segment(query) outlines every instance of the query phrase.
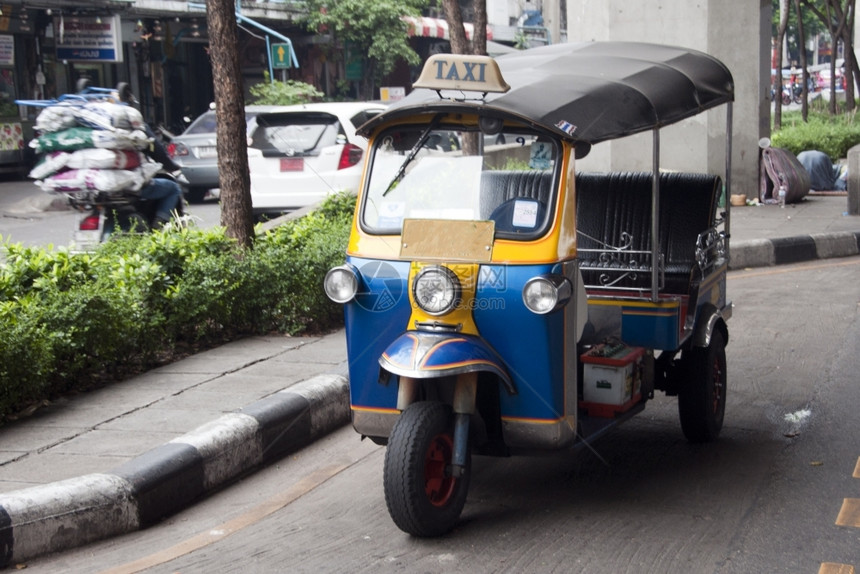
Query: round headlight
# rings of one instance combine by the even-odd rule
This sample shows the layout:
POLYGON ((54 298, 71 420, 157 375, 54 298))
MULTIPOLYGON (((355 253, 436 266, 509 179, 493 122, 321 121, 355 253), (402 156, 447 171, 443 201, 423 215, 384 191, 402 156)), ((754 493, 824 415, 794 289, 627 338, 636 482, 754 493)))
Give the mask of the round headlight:
POLYGON ((333 301, 337 303, 347 303, 353 299, 358 289, 358 278, 355 272, 351 267, 345 265, 330 269, 327 273, 324 280, 324 289, 328 297, 333 301))
POLYGON ((418 273, 413 282, 413 297, 416 304, 424 311, 431 315, 440 315, 450 312, 459 304, 461 296, 461 286, 456 274, 448 268, 440 266, 427 266, 418 273))
POLYGON ((523 289, 523 302, 529 310, 537 314, 546 314, 565 304, 571 295, 571 284, 565 277, 551 275, 532 278, 525 285, 523 289))

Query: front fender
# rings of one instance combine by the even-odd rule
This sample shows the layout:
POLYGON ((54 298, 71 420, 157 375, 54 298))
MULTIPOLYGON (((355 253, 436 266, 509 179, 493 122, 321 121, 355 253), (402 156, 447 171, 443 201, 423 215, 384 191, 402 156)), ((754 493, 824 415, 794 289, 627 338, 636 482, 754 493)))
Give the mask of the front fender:
POLYGON ((510 395, 516 395, 517 391, 500 357, 484 340, 473 335, 408 331, 400 336, 388 346, 379 359, 380 366, 387 371, 399 376, 415 378, 433 378, 478 371, 485 371, 497 374, 510 395))

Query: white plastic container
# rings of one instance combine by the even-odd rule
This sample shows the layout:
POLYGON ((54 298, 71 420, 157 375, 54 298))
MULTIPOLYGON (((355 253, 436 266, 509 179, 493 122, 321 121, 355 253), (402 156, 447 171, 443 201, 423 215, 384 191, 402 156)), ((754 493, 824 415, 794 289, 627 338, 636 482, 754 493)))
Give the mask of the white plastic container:
MULTIPOLYGON (((627 407, 639 395, 641 382, 639 366, 645 349, 636 347, 618 346, 614 348, 608 348, 599 344, 580 357, 584 364, 583 383, 583 400, 588 405, 609 405, 614 407, 627 407)), ((613 413, 627 410, 624 408, 608 410, 613 413)))

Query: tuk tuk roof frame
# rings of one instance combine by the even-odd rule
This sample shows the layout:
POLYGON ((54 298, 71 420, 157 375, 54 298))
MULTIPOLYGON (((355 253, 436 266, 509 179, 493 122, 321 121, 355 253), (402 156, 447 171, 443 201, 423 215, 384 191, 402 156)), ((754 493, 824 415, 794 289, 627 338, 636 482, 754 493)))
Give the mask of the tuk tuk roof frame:
POLYGON ((512 87, 508 92, 484 94, 483 98, 467 99, 462 91, 417 88, 382 114, 361 127, 361 133, 367 135, 381 123, 417 113, 436 111, 474 110, 478 107, 510 114, 540 125, 564 139, 593 144, 667 126, 734 100, 734 83, 731 73, 723 63, 708 54, 685 48, 637 42, 590 42, 553 45, 521 51, 495 58, 504 79, 512 87))

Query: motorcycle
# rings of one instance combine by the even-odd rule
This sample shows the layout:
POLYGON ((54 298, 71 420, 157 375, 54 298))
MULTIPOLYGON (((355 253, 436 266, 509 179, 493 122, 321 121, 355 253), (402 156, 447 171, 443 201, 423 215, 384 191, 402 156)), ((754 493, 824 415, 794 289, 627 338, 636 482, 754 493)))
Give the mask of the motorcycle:
MULTIPOLYGON (((71 207, 79 212, 72 242, 79 248, 88 249, 105 240, 116 231, 148 231, 165 223, 156 217, 161 201, 141 194, 156 178, 171 180, 182 187, 182 176, 163 171, 171 163, 138 110, 131 105, 135 101, 129 85, 121 82, 115 89, 92 87, 86 79, 78 81, 75 94, 65 94, 54 100, 15 100, 18 104, 44 108, 37 117, 35 128, 40 135, 29 144, 43 157, 29 174, 43 190, 66 197, 71 207), (148 147, 156 151, 145 152, 148 147)), ((173 214, 181 220, 184 211, 180 194, 173 214)), ((173 193, 172 189, 164 189, 164 196, 173 193)))
MULTIPOLYGON (((803 89, 800 83, 795 82, 789 85, 783 85, 780 98, 784 106, 790 105, 791 103, 800 104, 802 101, 802 95, 803 89)), ((771 87, 771 101, 774 101, 775 97, 775 88, 771 87)))
MULTIPOLYGON (((66 194, 70 207, 78 211, 78 215, 73 233, 73 242, 76 247, 84 250, 92 248, 108 239, 116 232, 147 232, 159 227, 160 222, 156 218, 158 200, 141 197, 139 192, 127 190, 119 191, 90 191, 72 192, 66 194)), ((181 222, 184 215, 184 202, 180 200, 173 214, 173 221, 181 222)), ((156 177, 173 181, 181 185, 180 179, 170 173, 160 173, 156 177)))
POLYGON ((790 91, 792 101, 796 104, 800 104, 802 101, 803 87, 800 82, 795 82, 791 84, 790 91))

